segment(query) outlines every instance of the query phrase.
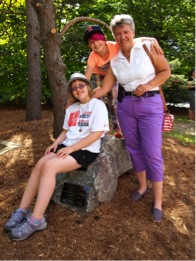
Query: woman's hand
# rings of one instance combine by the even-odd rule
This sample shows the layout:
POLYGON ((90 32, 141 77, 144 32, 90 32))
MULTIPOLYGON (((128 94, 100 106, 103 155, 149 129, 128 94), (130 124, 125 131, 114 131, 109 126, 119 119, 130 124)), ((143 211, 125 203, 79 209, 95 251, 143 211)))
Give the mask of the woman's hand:
POLYGON ((95 98, 99 98, 104 96, 106 94, 111 91, 113 87, 116 82, 117 81, 115 76, 114 75, 110 66, 109 67, 105 76, 102 82, 100 87, 98 87, 92 91, 96 92, 95 93, 93 97, 95 98))
POLYGON ((144 93, 148 91, 152 88, 153 88, 150 84, 146 83, 147 84, 140 84, 136 89, 134 92, 135 95, 140 96, 144 93))

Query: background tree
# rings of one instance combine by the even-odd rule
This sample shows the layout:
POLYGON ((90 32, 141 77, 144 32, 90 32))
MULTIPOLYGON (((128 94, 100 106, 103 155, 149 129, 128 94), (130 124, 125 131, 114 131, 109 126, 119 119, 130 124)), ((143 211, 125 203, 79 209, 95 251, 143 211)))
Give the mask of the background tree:
MULTIPOLYGON (((66 92, 66 78, 69 78, 70 74, 76 71, 84 72, 88 55, 90 51, 86 44, 83 41, 83 34, 87 26, 93 22, 83 20, 82 22, 73 24, 65 34, 60 33, 66 25, 76 17, 85 17, 98 18, 108 24, 115 13, 128 13, 132 15, 136 24, 136 36, 152 36, 157 38, 163 48, 168 61, 173 62, 178 59, 181 65, 175 69, 175 74, 183 75, 186 79, 189 70, 194 66, 195 59, 194 58, 194 11, 195 7, 192 0, 172 0, 145 0, 112 0, 108 2, 107 0, 92 0, 90 3, 86 0, 79 1, 73 0, 71 1, 47 0, 40 2, 40 6, 35 7, 38 2, 33 1, 35 9, 38 15, 39 23, 42 24, 39 40, 44 50, 44 58, 42 62, 43 89, 42 94, 42 102, 47 102, 50 98, 50 93, 48 85, 55 86, 52 92, 52 101, 56 116, 58 114, 63 115, 65 102, 66 92), (63 104, 56 110, 58 103, 63 104), (45 69, 46 68, 48 76, 46 78, 45 69), (52 27, 56 30, 51 31, 52 27), (66 64, 67 70, 64 69, 66 64)), ((26 55, 25 14, 25 4, 24 0, 17 0, 13 2, 2 0, 0 8, 1 13, 0 18, 0 33, 1 37, 0 44, 0 70, 0 80, 2 84, 0 88, 0 104, 6 103, 11 100, 26 104, 26 88, 27 78, 26 55)), ((62 116, 54 117, 54 125, 59 125, 62 120, 62 116)), ((112 34, 105 28, 103 28, 109 40, 113 40, 112 34)))
POLYGON ((40 58, 41 60, 41 55, 40 44, 36 38, 38 36, 39 32, 39 25, 37 16, 30 2, 30 0, 26 0, 26 19, 27 41, 27 49, 28 81, 27 98, 26 107, 26 120, 39 120, 41 117, 41 110, 42 88, 42 84, 41 65, 40 58))
POLYGON ((61 46, 61 37, 59 33, 57 33, 53 1, 49 0, 45 0, 40 3, 36 1, 32 1, 32 4, 37 14, 40 27, 39 41, 43 47, 44 51, 44 60, 46 68, 49 84, 51 88, 53 107, 54 122, 53 127, 53 132, 54 138, 58 136, 62 130, 62 126, 64 117, 66 102, 66 91, 65 66, 63 62, 62 62, 60 46, 61 46))
POLYGON ((26 60, 26 34, 25 11, 25 6, 23 2, 12 1, 8 1, 2 0, 0 6, 0 83, 1 81, 0 90, 0 103, 5 104, 9 103, 13 101, 17 104, 21 104, 21 102, 26 100, 26 83, 27 79, 26 60))

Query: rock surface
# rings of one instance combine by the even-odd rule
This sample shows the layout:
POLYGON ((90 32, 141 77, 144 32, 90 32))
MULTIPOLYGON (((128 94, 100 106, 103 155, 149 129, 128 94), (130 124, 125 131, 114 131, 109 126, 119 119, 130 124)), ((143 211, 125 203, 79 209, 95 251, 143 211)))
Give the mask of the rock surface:
POLYGON ((132 169, 132 165, 129 153, 125 148, 123 139, 118 139, 110 135, 106 135, 102 141, 102 145, 101 152, 97 159, 89 166, 87 170, 79 170, 73 171, 69 173, 62 173, 57 176, 56 184, 56 188, 52 197, 53 201, 69 209, 77 211, 92 211, 94 207, 101 203, 105 203, 110 202, 117 188, 118 184, 118 178, 124 173, 132 169))

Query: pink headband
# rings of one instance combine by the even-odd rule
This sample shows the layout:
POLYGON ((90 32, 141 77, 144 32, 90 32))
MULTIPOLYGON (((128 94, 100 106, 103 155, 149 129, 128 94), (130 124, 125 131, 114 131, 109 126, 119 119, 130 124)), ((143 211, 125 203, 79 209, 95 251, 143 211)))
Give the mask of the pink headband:
POLYGON ((99 33, 96 33, 92 34, 89 38, 89 40, 95 40, 93 41, 100 40, 105 41, 106 40, 104 35, 99 33))

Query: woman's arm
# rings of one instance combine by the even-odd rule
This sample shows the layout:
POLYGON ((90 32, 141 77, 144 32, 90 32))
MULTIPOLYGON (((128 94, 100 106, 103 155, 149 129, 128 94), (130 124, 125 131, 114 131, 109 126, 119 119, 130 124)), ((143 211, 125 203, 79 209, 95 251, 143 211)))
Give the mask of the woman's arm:
POLYGON ((86 70, 85 75, 88 80, 90 80, 93 72, 93 67, 92 67, 89 65, 87 65, 87 69, 86 70))
POLYGON ((171 74, 171 70, 169 65, 168 62, 163 54, 161 55, 158 53, 157 52, 155 48, 152 48, 151 52, 155 65, 157 73, 155 78, 148 83, 154 87, 158 86, 162 84, 169 78, 171 74))
POLYGON ((101 86, 96 88, 95 90, 94 88, 95 93, 94 97, 97 98, 103 97, 106 94, 111 91, 113 87, 116 82, 117 81, 115 76, 114 75, 110 66, 109 67, 105 76, 101 84, 101 86))

